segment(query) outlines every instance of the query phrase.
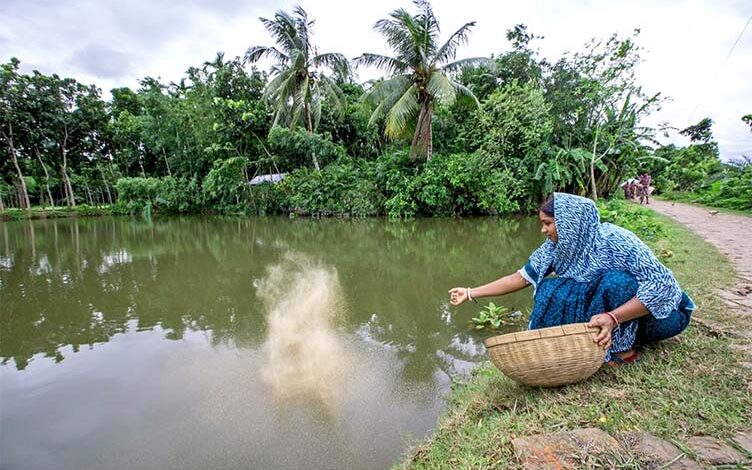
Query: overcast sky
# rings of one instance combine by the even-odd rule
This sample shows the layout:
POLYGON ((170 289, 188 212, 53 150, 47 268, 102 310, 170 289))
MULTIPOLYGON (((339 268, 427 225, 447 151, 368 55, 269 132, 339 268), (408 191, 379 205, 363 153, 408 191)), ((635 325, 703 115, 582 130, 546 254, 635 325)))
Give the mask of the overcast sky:
MULTIPOLYGON (((158 77, 164 82, 179 80, 189 66, 199 66, 222 50, 228 58, 242 55, 250 45, 274 45, 257 17, 271 17, 279 9, 289 10, 299 3, 315 21, 313 40, 321 52, 340 52, 351 58, 365 52, 389 53, 381 37, 371 29, 375 22, 400 6, 415 12, 409 0, 371 2, 348 0, 304 0, 296 3, 277 0, 185 0, 176 3, 164 0, 0 0, 0 60, 6 62, 14 56, 21 60, 23 72, 55 73, 100 86, 105 92, 117 86, 138 87, 138 79, 148 76, 158 77)), ((515 24, 524 23, 530 32, 546 37, 537 43, 542 56, 555 61, 566 51, 579 51, 591 37, 605 38, 614 33, 629 35, 636 27, 641 30, 638 44, 646 49, 638 73, 646 92, 660 92, 672 98, 647 124, 662 122, 681 128, 710 116, 715 122, 714 133, 724 159, 752 156, 752 134, 740 117, 752 113, 752 25, 748 26, 729 57, 729 52, 752 15, 752 0, 611 0, 589 1, 559 0, 534 1, 478 0, 435 0, 431 3, 442 28, 442 41, 467 21, 477 21, 468 45, 460 48, 457 58, 497 55, 510 49, 504 33, 515 24)), ((374 78, 374 71, 361 71, 360 79, 374 78)), ((669 139, 683 146, 687 141, 673 134, 669 139)))

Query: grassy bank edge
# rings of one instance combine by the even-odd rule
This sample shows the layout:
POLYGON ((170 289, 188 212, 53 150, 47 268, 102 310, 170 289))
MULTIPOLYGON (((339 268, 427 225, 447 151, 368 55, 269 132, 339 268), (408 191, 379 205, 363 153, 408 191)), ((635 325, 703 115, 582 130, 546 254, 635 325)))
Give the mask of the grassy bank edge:
POLYGON ((114 206, 99 206, 79 205, 75 207, 34 207, 29 210, 11 208, 0 211, 0 221, 6 221, 30 219, 46 219, 72 217, 91 217, 113 215, 117 213, 114 206))
POLYGON ((708 203, 703 203, 697 202, 699 195, 692 193, 681 193, 677 195, 673 194, 655 196, 654 199, 666 202, 676 202, 707 209, 708 210, 717 210, 722 213, 741 216, 752 217, 752 211, 748 211, 719 206, 708 203))
MULTIPOLYGON (((674 443, 691 457, 696 457, 685 441, 693 435, 707 435, 727 440, 737 431, 749 429, 752 422, 752 398, 747 385, 752 378, 752 373, 740 365, 734 352, 730 347, 731 340, 693 322, 680 337, 647 347, 639 363, 620 369, 604 367, 591 379, 583 383, 556 389, 535 389, 517 385, 488 363, 478 366, 467 380, 457 380, 446 400, 447 406, 431 436, 410 450, 397 468, 520 468, 514 456, 511 442, 515 437, 585 427, 601 428, 612 435, 622 432, 639 431, 650 433, 674 443)), ((666 217, 655 215, 655 220, 661 227, 661 236, 646 242, 657 253, 663 253, 662 260, 673 271, 684 289, 689 292, 699 307, 696 316, 739 326, 744 322, 717 297, 716 290, 731 282, 735 274, 729 260, 714 247, 681 225, 666 217)), ((608 462, 584 461, 581 467, 642 468, 643 463, 634 455, 615 455, 608 462)), ((631 206, 628 211, 645 210, 631 206)))

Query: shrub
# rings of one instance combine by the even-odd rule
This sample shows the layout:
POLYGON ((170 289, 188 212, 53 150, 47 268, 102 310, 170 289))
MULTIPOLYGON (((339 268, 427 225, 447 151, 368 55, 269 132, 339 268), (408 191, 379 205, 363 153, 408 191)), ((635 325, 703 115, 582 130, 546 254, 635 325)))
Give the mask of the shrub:
POLYGON ((375 183, 374 166, 361 159, 344 160, 343 159, 319 171, 302 168, 295 171, 281 182, 281 190, 287 192, 289 211, 302 215, 317 215, 321 216, 344 215, 359 217, 375 216, 383 212, 383 197, 375 183))
POLYGON ((121 213, 150 213, 155 211, 161 213, 186 213, 199 208, 200 192, 197 180, 179 179, 170 176, 162 178, 150 178, 134 177, 120 178, 116 184, 118 198, 116 210, 121 213))
POLYGON ((385 173, 383 190, 387 198, 385 205, 387 213, 390 217, 412 217, 417 215, 458 216, 477 214, 495 215, 511 213, 520 210, 517 201, 522 191, 519 185, 508 171, 489 168, 477 153, 472 154, 456 154, 447 156, 437 155, 429 162, 414 168, 403 164, 398 159, 391 162, 379 162, 388 168, 385 173))
POLYGON ((597 202, 602 222, 609 222, 629 230, 636 234, 638 237, 644 240, 655 240, 667 236, 662 224, 655 218, 655 214, 650 210, 642 207, 631 205, 623 200, 615 200, 613 199, 606 202, 601 201, 597 202))
POLYGON ((256 215, 261 215, 284 214, 289 213, 289 209, 288 196, 285 191, 285 185, 281 184, 276 184, 268 182, 249 187, 249 212, 256 215))
POLYGON ((280 127, 275 127, 269 132, 268 141, 271 152, 277 157, 277 166, 280 172, 288 172, 303 167, 314 168, 314 155, 321 169, 333 162, 346 156, 345 148, 334 143, 327 137, 300 129, 296 130, 280 127))
POLYGON ((204 179, 202 187, 206 202, 211 204, 214 208, 222 211, 233 205, 237 205, 245 201, 249 194, 248 185, 246 178, 245 169, 249 164, 249 160, 245 157, 232 157, 224 160, 216 160, 212 168, 204 179))

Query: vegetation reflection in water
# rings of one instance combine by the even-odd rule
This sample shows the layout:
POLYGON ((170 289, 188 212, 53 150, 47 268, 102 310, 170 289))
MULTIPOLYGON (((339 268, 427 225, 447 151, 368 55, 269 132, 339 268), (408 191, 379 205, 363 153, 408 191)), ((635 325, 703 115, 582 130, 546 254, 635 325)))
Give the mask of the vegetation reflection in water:
MULTIPOLYGON (((401 391, 422 390, 416 400, 425 405, 437 399, 455 376, 485 357, 481 342, 489 333, 473 332, 467 321, 480 310, 481 304, 449 310, 446 288, 465 283, 481 283, 520 267, 541 239, 534 219, 417 220, 413 221, 197 218, 139 219, 43 220, 0 224, 0 294, 2 301, 0 356, 6 399, 34 407, 28 392, 43 400, 62 386, 54 378, 54 362, 64 364, 84 347, 92 350, 82 357, 88 368, 85 376, 66 370, 67 380, 106 380, 105 366, 97 366, 94 358, 107 356, 104 344, 142 335, 160 335, 167 341, 170 372, 146 372, 154 358, 153 347, 134 343, 124 353, 132 365, 133 380, 169 382, 170 392, 179 397, 181 384, 202 374, 199 380, 241 388, 240 375, 256 377, 265 385, 265 392, 250 384, 248 394, 260 403, 236 403, 226 397, 227 390, 201 393, 225 397, 220 408, 234 410, 218 425, 228 429, 239 407, 263 406, 264 394, 287 406, 342 403, 326 412, 376 430, 398 434, 384 441, 377 463, 392 462, 404 448, 403 434, 421 435, 432 427, 440 407, 423 405, 406 413, 370 380, 393 383, 401 391), (23 374, 50 378, 43 392, 29 389, 23 374), (185 359, 191 366, 174 364, 187 345, 199 344, 196 355, 185 359), (380 414, 394 420, 388 431, 371 423, 380 414), (352 409, 368 409, 375 415, 358 421, 352 409), (228 369, 232 350, 246 359, 228 369), (229 359, 209 359, 210 349, 229 359), (400 408, 403 418, 389 413, 400 408), (368 394, 369 388, 384 396, 368 394), (412 423, 398 422, 409 416, 412 423)), ((523 310, 531 304, 530 291, 506 297, 505 305, 523 310)), ((356 466, 373 452, 342 451, 356 466)), ((20 412, 3 412, 3 424, 23 422, 20 412)), ((74 398, 65 406, 87 408, 85 398, 74 398)), ((32 421, 39 427, 46 424, 42 416, 32 421)), ((130 400, 146 400, 136 392, 130 400)), ((342 459, 332 467, 344 466, 342 459)))

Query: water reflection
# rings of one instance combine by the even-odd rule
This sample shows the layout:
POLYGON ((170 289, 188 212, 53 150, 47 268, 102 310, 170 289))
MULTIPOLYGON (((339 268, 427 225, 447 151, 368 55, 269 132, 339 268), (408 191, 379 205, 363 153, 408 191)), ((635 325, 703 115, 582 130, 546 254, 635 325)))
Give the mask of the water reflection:
MULTIPOLYGON (((423 436, 435 423, 443 394, 453 379, 484 357, 483 334, 472 331, 466 323, 481 305, 447 306, 448 287, 486 282, 519 268, 541 240, 534 219, 502 220, 498 219, 389 221, 200 218, 143 220, 124 218, 70 219, 0 223, 0 385, 3 397, 0 426, 15 432, 2 434, 0 452, 12 462, 41 467, 100 468, 104 465, 197 468, 228 466, 292 468, 384 468, 394 461, 405 446, 406 435, 423 436)), ((517 310, 530 307, 530 291, 506 297, 502 303, 517 310)))
MULTIPOLYGON (((263 341, 266 320, 251 280, 262 277, 268 265, 279 262, 292 249, 337 268, 352 310, 342 321, 349 330, 365 333, 379 342, 397 347, 407 361, 432 361, 436 351, 451 345, 454 337, 469 341, 464 323, 470 314, 461 309, 451 319, 444 294, 448 286, 483 282, 520 266, 539 240, 529 235, 535 224, 525 220, 421 220, 405 222, 317 220, 239 219, 197 219, 185 218, 145 222, 138 219, 74 219, 2 224, 4 254, 0 268, 0 286, 3 306, 0 353, 4 364, 11 360, 22 370, 36 354, 62 361, 60 349, 68 344, 76 348, 107 342, 113 335, 128 332, 127 322, 134 319, 136 332, 161 326, 167 339, 181 339, 187 330, 210 332, 211 343, 252 347, 263 341)), ((516 307, 529 305, 529 292, 505 299, 516 307)), ((431 370, 414 363, 407 368, 421 370, 428 376, 431 370)))

